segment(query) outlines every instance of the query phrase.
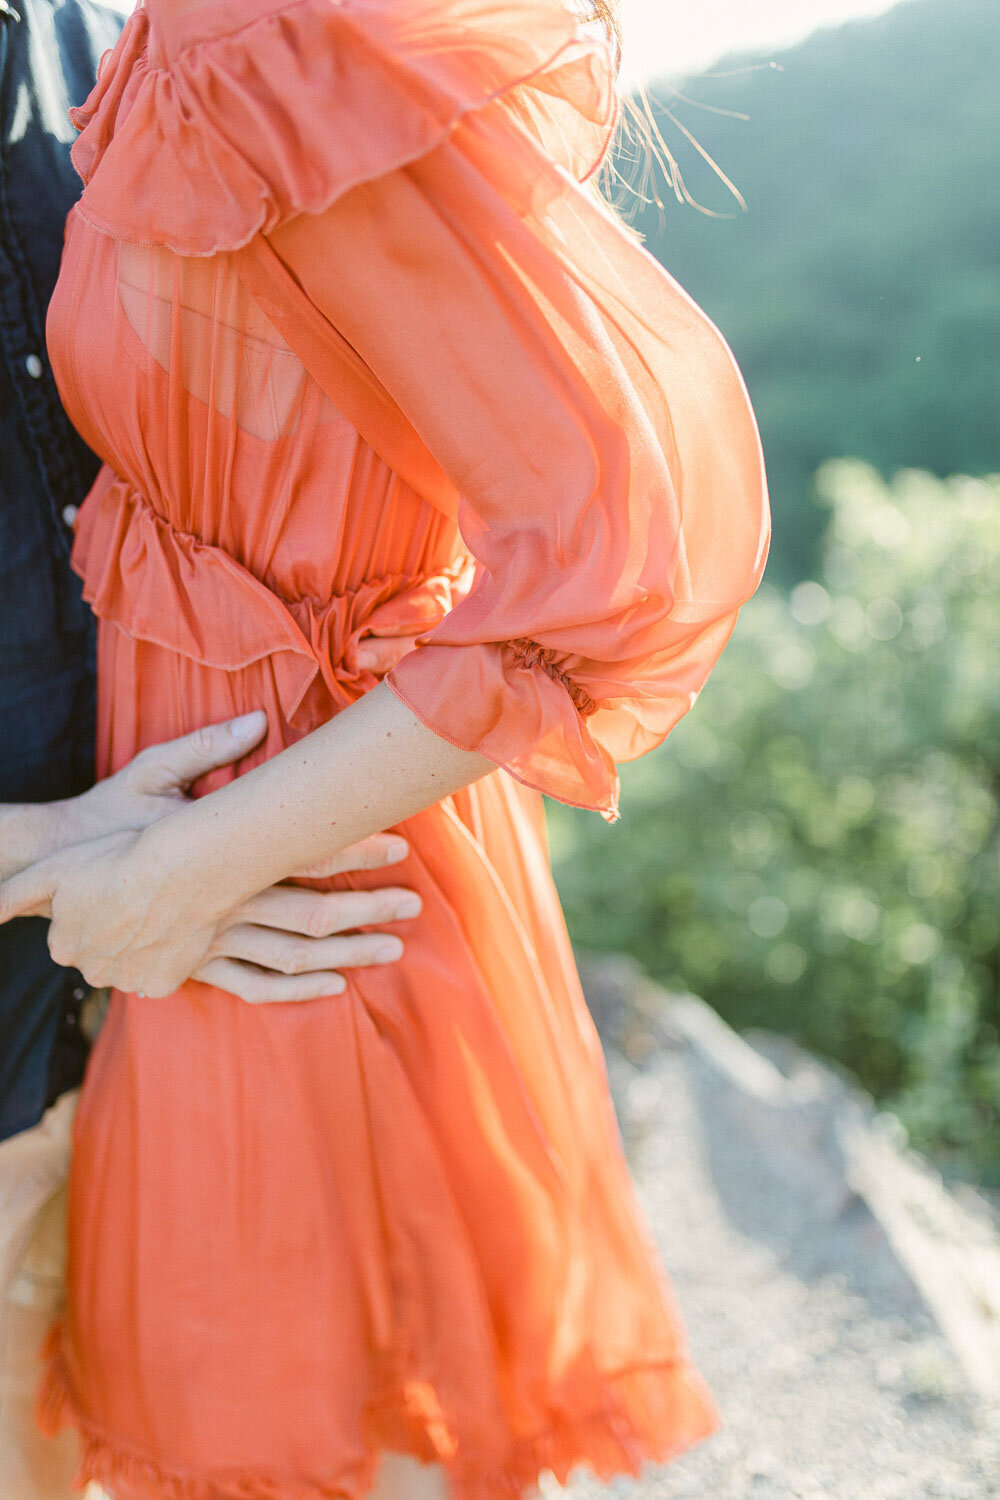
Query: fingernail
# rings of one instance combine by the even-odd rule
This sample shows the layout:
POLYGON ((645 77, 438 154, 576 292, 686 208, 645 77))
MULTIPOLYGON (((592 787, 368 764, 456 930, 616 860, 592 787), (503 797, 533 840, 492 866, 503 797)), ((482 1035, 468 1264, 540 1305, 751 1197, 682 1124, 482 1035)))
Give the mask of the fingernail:
POLYGON ((329 996, 342 994, 346 988, 346 982, 342 978, 335 980, 331 980, 328 986, 323 988, 319 993, 323 996, 329 996))
POLYGON ((409 852, 409 846, 405 840, 397 838, 393 838, 388 843, 386 847, 386 863, 393 863, 399 862, 406 858, 409 852))
POLYGON ((398 939, 390 939, 378 945, 375 951, 375 957, 378 962, 391 962, 397 960, 403 953, 403 944, 398 939))
POLYGON ((399 899, 396 909, 397 917, 402 918, 415 917, 421 911, 422 905, 420 897, 413 892, 399 899))
POLYGON ((262 710, 256 710, 230 721, 229 728, 232 735, 238 739, 248 739, 260 732, 266 721, 266 716, 262 710))

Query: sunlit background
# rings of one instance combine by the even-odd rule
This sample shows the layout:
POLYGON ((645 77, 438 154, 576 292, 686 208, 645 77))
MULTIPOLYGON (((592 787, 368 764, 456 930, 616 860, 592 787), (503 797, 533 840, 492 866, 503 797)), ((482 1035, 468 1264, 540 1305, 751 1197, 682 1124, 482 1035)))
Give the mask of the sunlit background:
MULTIPOLYGON (((733 49, 754 49, 787 46, 821 26, 887 10, 892 0, 752 0, 699 0, 699 4, 679 4, 669 0, 621 0, 625 42, 622 77, 630 86, 654 76, 670 75, 677 76, 700 70, 733 49)), ((126 14, 133 8, 131 0, 108 0, 114 9, 126 14)))
POLYGON ((678 77, 702 70, 732 51, 783 48, 799 41, 818 28, 862 16, 869 16, 888 10, 893 0, 700 0, 697 4, 663 0, 622 0, 622 15, 624 34, 623 77, 630 85, 664 75, 678 77))
POLYGON ((630 954, 668 988, 696 991, 737 1028, 766 1028, 850 1069, 943 1171, 1000 1190, 1000 480, 1000 314, 1000 176, 994 168, 1000 125, 1000 7, 995 0, 905 0, 891 8, 872 0, 625 0, 628 70, 651 85, 656 125, 680 172, 671 185, 641 145, 620 149, 617 199, 652 251, 720 325, 738 356, 761 424, 773 503, 774 537, 766 579, 693 711, 660 750, 625 770, 622 821, 610 829, 588 815, 551 809, 556 874, 578 945, 630 954))
POLYGON ((555 874, 602 1032, 642 1199, 678 1287, 701 1365, 724 1407, 722 1437, 636 1495, 903 1500, 991 1496, 1000 1466, 1000 1426, 976 1428, 934 1319, 995 1397, 1000 1263, 979 1218, 945 1216, 899 1146, 914 1145, 967 1205, 972 1183, 1000 1209, 1000 366, 999 0, 623 0, 625 83, 647 87, 666 171, 651 168, 649 142, 621 140, 609 189, 646 244, 724 330, 746 378, 763 434, 775 524, 767 575, 697 704, 660 749, 624 769, 621 822, 549 805, 555 874), (730 1034, 703 1005, 718 1058, 703 1067, 676 1041, 664 992, 696 994, 751 1043, 736 1050, 789 1068, 780 1108, 754 1073, 736 1085, 730 1034), (839 1088, 815 1094, 816 1076, 862 1084, 879 1106, 863 1157, 839 1088), (615 998, 602 1019, 596 974, 631 975, 633 1014, 615 998))
POLYGON ((987 0, 623 0, 625 80, 650 87, 655 120, 678 171, 671 183, 638 145, 619 150, 617 200, 648 246, 722 327, 742 367, 761 423, 772 496, 775 535, 766 579, 696 708, 661 749, 625 772, 622 822, 613 828, 556 806, 551 813, 554 863, 574 938, 582 947, 626 951, 666 986, 697 991, 734 1025, 778 1031, 849 1068, 944 1170, 1000 1190, 1000 872, 996 850, 1000 825, 1000 481, 1000 318, 1000 179, 994 155, 1000 132, 1000 3, 987 0))

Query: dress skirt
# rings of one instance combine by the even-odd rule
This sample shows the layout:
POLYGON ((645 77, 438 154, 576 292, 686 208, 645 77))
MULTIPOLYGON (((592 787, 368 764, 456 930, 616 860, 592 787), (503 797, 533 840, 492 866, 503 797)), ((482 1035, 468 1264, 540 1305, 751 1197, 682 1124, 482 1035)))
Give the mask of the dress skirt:
MULTIPOLYGON (((398 827, 412 849, 397 878, 422 896, 420 918, 397 927, 407 947, 398 965, 350 971, 344 995, 303 1003, 255 1006, 196 982, 161 1000, 115 993, 79 1101, 70 1189, 71 1302, 42 1398, 49 1427, 71 1413, 86 1439, 83 1476, 102 1480, 116 1500, 328 1500, 365 1494, 381 1448, 445 1464, 457 1500, 521 1495, 547 1467, 563 1477, 579 1461, 608 1476, 673 1456, 715 1428, 715 1405, 687 1354, 677 1307, 633 1197, 596 1030, 585 1006, 550 872, 540 796, 499 771, 398 827)), ((155 738, 234 712, 263 696, 263 682, 212 672, 102 625, 100 647, 102 748, 120 695, 155 738)), ((373 871, 322 882, 330 889, 373 887, 385 877, 373 871)))
MULTIPOLYGON (((349 710, 378 680, 357 661, 365 636, 419 638, 384 680, 433 732, 496 763, 498 770, 400 826, 411 852, 395 876, 423 900, 398 964, 349 972, 342 996, 258 1007, 196 982, 161 1000, 115 992, 82 1089, 70 1187, 68 1316, 52 1338, 40 1410, 48 1428, 70 1418, 85 1438, 80 1480, 97 1479, 119 1500, 361 1500, 386 1449, 444 1466, 454 1500, 517 1500, 549 1469, 562 1479, 580 1462, 606 1477, 674 1456, 715 1430, 719 1414, 690 1357, 675 1300, 633 1194, 598 1039, 584 1002, 548 864, 541 792, 616 819, 619 764, 659 744, 694 701, 764 568, 769 524, 759 438, 743 382, 721 334, 590 189, 620 111, 609 47, 563 0, 142 0, 75 119, 82 197, 71 215, 47 331, 53 372, 70 418, 105 463, 78 516, 72 560, 99 621, 99 774, 111 774, 144 747, 238 713, 267 710, 268 738, 250 756, 193 787, 200 797, 349 710)), ((353 873, 331 888, 371 887, 385 876, 353 873)))

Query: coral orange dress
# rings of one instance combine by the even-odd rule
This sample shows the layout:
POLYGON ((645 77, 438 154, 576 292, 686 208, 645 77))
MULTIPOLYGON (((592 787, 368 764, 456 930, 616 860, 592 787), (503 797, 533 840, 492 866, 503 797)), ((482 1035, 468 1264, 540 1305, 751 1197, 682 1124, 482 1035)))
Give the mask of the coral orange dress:
POLYGON ((110 773, 145 745, 259 705, 270 715, 267 743, 236 769, 207 777, 203 793, 324 723, 375 683, 356 661, 363 635, 422 635, 387 678, 392 690, 440 736, 493 758, 501 769, 403 825, 413 851, 398 875, 424 898, 399 965, 352 972, 343 997, 259 1008, 195 982, 157 1001, 116 992, 82 1091, 71 1185, 69 1312, 54 1338, 40 1406, 49 1427, 69 1417, 85 1435, 82 1472, 127 1500, 353 1500, 366 1492, 383 1448, 445 1464, 455 1500, 504 1500, 583 1461, 605 1476, 676 1454, 714 1430, 718 1412, 690 1359, 673 1297, 632 1193, 597 1038, 582 997, 548 867, 540 792, 616 817, 618 763, 658 743, 691 704, 762 572, 769 526, 759 441, 744 386, 720 334, 587 187, 620 112, 606 44, 557 0, 149 0, 133 15, 76 122, 83 195, 71 218, 48 330, 53 367, 69 414, 106 463, 78 518, 74 559, 99 620, 99 772, 110 773))

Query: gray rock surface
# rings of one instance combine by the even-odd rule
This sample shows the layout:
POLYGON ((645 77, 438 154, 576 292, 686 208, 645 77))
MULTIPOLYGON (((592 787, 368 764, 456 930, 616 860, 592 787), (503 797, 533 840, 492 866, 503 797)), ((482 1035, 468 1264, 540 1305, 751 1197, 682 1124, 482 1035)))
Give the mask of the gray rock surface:
POLYGON ((991 1384, 999 1308, 993 1305, 1000 1240, 986 1205, 958 1200, 893 1137, 892 1128, 847 1081, 779 1039, 757 1038, 753 1049, 696 1000, 665 997, 626 964, 613 960, 583 965, 588 996, 605 1043, 612 1087, 639 1194, 681 1304, 693 1354, 721 1406, 723 1426, 719 1434, 670 1465, 603 1487, 580 1469, 564 1492, 550 1482, 545 1489, 580 1500, 606 1494, 673 1500, 990 1500, 1000 1496, 1000 1388, 991 1384))

